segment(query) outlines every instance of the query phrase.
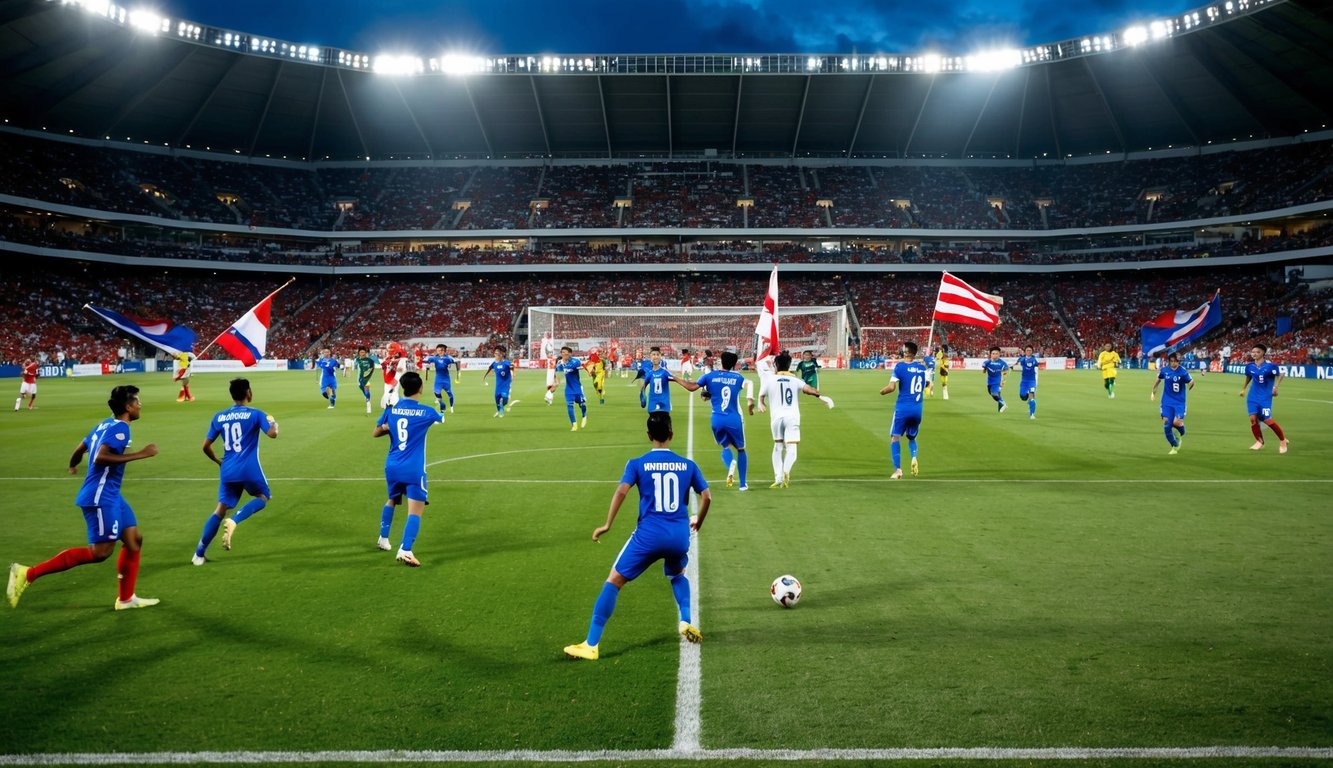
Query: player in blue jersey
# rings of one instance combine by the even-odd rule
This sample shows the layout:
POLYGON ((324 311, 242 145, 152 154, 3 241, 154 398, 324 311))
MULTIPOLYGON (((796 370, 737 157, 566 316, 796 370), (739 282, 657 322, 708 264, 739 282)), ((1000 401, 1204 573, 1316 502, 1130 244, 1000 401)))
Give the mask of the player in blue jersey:
POLYGON ((442 415, 419 402, 423 382, 420 375, 413 370, 399 378, 400 400, 384 411, 372 433, 373 437, 392 436, 385 464, 385 474, 388 498, 382 510, 380 533, 377 545, 380 550, 387 551, 393 549, 388 538, 396 508, 406 495, 408 514, 401 543, 396 556, 397 561, 418 568, 421 564, 412 551, 420 529, 421 520, 428 498, 425 453, 427 432, 434 425, 443 421, 442 415))
POLYGON ((894 365, 889 384, 880 390, 881 396, 897 392, 891 432, 891 454, 894 470, 891 479, 900 479, 904 476, 901 467, 901 438, 906 437, 910 453, 910 471, 912 476, 917 476, 919 471, 917 437, 923 413, 923 397, 926 384, 926 367, 923 362, 914 360, 919 348, 914 342, 904 341, 900 350, 901 360, 894 365))
POLYGON ((1180 355, 1174 351, 1167 357, 1168 365, 1159 368, 1159 374, 1150 394, 1150 400, 1154 399, 1159 385, 1165 384, 1161 404, 1160 414, 1162 418, 1165 437, 1170 446, 1169 455, 1177 455, 1185 433, 1186 399, 1187 391, 1195 385, 1188 370, 1180 366, 1180 355), (1175 436, 1173 430, 1179 431, 1179 439, 1175 436))
POLYGON ((342 366, 340 362, 332 357, 331 349, 325 347, 321 352, 321 357, 315 361, 315 366, 320 372, 320 391, 322 396, 329 401, 328 409, 335 408, 338 383, 336 373, 342 366))
POLYGON ((1019 397, 1028 403, 1029 419, 1035 419, 1038 373, 1040 366, 1040 360, 1035 356, 1033 347, 1029 345, 1024 347, 1024 354, 1016 359, 1016 366, 1020 371, 1019 397))
POLYGON ((670 413, 656 412, 648 415, 646 431, 654 449, 628 461, 619 485, 613 495, 605 524, 595 529, 591 535, 594 542, 609 531, 631 487, 638 487, 640 500, 637 526, 618 555, 595 603, 588 633, 584 642, 564 647, 568 657, 590 660, 598 659, 600 641, 605 625, 613 613, 620 590, 660 558, 679 609, 679 633, 690 643, 701 643, 702 635, 693 623, 689 581, 683 572, 687 564, 691 532, 701 528, 710 506, 711 496, 701 471, 696 463, 669 450, 673 434, 670 413), (690 490, 698 494, 698 512, 692 520, 689 515, 690 490))
POLYGON ((933 396, 933 386, 936 360, 928 348, 920 361, 926 370, 925 389, 925 397, 929 398, 933 396))
POLYGON ((565 375, 565 395, 568 417, 571 424, 571 431, 578 431, 580 424, 575 415, 575 405, 577 404, 581 412, 581 426, 587 428, 587 404, 580 376, 583 369, 581 360, 572 356, 572 349, 568 346, 561 346, 557 361, 554 366, 555 373, 565 375))
POLYGON ((503 418, 506 412, 520 401, 516 400, 511 401, 510 396, 513 379, 512 362, 507 357, 507 348, 501 344, 494 349, 494 360, 483 375, 483 385, 488 383, 487 379, 492 372, 496 373, 496 386, 494 398, 496 409, 493 418, 503 418))
POLYGON ((702 398, 711 403, 712 409, 710 424, 715 440, 722 449, 721 456, 726 472, 726 486, 731 488, 739 476, 739 491, 748 491, 747 477, 748 465, 740 403, 742 391, 746 395, 749 410, 753 414, 754 400, 750 382, 734 370, 739 358, 736 353, 728 351, 721 354, 722 370, 710 370, 702 375, 697 382, 702 398))
POLYGON ((461 379, 461 365, 458 360, 449 354, 444 344, 436 344, 434 355, 426 358, 424 362, 427 366, 434 365, 436 375, 433 394, 441 412, 445 410, 444 400, 441 394, 447 394, 448 400, 448 411, 453 414, 455 402, 449 368, 453 367, 458 378, 461 379))
POLYGON ((69 474, 75 474, 85 453, 89 455, 88 470, 75 502, 81 509, 85 520, 89 547, 66 549, 49 560, 30 567, 14 563, 10 567, 6 596, 11 607, 15 607, 26 588, 38 578, 89 563, 101 562, 109 558, 118 540, 122 544, 117 563, 118 597, 114 607, 119 610, 147 607, 159 604, 158 599, 138 597, 135 592, 143 540, 133 511, 120 493, 126 463, 156 456, 159 450, 153 443, 136 452, 127 452, 131 442, 130 423, 140 418, 141 408, 137 386, 118 386, 113 389, 107 402, 113 416, 98 423, 78 445, 68 463, 69 474))
POLYGON ((1257 441, 1249 448, 1254 451, 1261 450, 1265 445, 1260 424, 1267 425, 1279 439, 1279 454, 1287 453, 1289 444, 1284 432, 1272 417, 1273 398, 1278 395, 1278 387, 1283 375, 1278 366, 1266 359, 1267 347, 1262 344, 1255 344, 1250 353, 1252 362, 1247 365, 1245 371, 1246 379, 1238 395, 1245 396, 1248 389, 1247 406, 1252 433, 1257 441))
POLYGON ((691 393, 699 388, 698 383, 675 377, 668 369, 663 361, 660 347, 650 347, 649 361, 643 370, 643 377, 640 387, 640 403, 650 412, 671 412, 671 402, 669 384, 674 382, 691 393))
POLYGON ((988 394, 997 402, 998 413, 1006 412, 1007 406, 1002 397, 1002 389, 1010 367, 1006 362, 1000 359, 1000 347, 994 346, 989 349, 989 359, 982 363, 982 367, 986 374, 987 380, 986 386, 988 394))
POLYGON ((206 522, 192 559, 193 565, 200 566, 207 562, 206 553, 208 547, 221 527, 223 550, 230 550, 236 526, 265 508, 271 497, 271 490, 259 462, 259 435, 264 434, 271 438, 278 437, 278 425, 272 416, 249 406, 253 396, 248 379, 238 378, 230 381, 229 390, 235 406, 214 415, 202 446, 203 453, 221 468, 217 506, 206 522), (242 492, 254 497, 231 518, 226 517, 227 513, 238 504, 242 492), (219 459, 214 452, 213 443, 220 435, 222 439, 223 458, 219 459))

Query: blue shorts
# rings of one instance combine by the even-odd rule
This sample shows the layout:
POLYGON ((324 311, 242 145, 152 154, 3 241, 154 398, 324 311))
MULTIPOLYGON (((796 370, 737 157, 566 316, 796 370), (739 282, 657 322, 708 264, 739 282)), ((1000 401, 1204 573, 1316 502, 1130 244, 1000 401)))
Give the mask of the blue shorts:
POLYGON ((1026 401, 1030 396, 1034 396, 1036 393, 1037 387, 1035 383, 1030 385, 1021 382, 1019 390, 1019 398, 1026 401))
POLYGON ((1170 403, 1163 401, 1160 408, 1161 417, 1169 423, 1173 422, 1177 419, 1184 421, 1186 414, 1186 406, 1182 403, 1170 403))
POLYGON ((434 393, 437 398, 442 392, 446 392, 452 395, 452 388, 450 379, 437 377, 434 393))
POLYGON ((637 578, 653 563, 659 559, 663 560, 664 574, 669 576, 683 572, 688 561, 689 535, 688 525, 681 525, 679 530, 651 530, 637 529, 633 532, 613 564, 613 569, 628 581, 637 578))
POLYGON ((336 378, 326 377, 322 377, 320 383, 320 392, 327 388, 331 388, 335 390, 339 387, 336 378))
POLYGON ((916 439, 922 418, 922 411, 914 409, 902 412, 895 410, 891 430, 891 435, 904 436, 912 440, 916 439))
POLYGON ((497 399, 504 398, 506 399, 510 397, 510 391, 509 387, 504 389, 496 389, 495 396, 497 399))
POLYGON ((650 400, 647 401, 646 407, 649 412, 665 412, 669 413, 671 410, 671 403, 667 400, 650 400))
POLYGON ((987 390, 989 395, 994 398, 997 398, 1001 396, 1001 388, 999 385, 991 386, 988 385, 987 390))
POLYGON ((113 542, 119 539, 124 530, 137 525, 137 520, 130 506, 119 496, 98 507, 81 507, 86 523, 89 544, 104 542, 113 542))
POLYGON ((585 393, 581 389, 575 390, 566 389, 565 394, 566 403, 586 403, 585 393))
POLYGON ((258 477, 252 476, 229 481, 225 480, 219 482, 218 502, 229 509, 234 508, 239 502, 242 492, 246 493, 253 497, 259 497, 272 498, 270 487, 265 477, 261 473, 258 477))
POLYGON ((424 472, 415 477, 395 474, 391 475, 386 472, 387 497, 397 503, 401 503, 404 494, 408 500, 425 502, 428 498, 427 483, 427 476, 424 472))
POLYGON ((1257 415, 1261 421, 1266 421, 1272 418, 1272 406, 1271 401, 1267 403, 1263 403, 1252 401, 1247 401, 1247 413, 1251 415, 1257 415))
POLYGON ((716 442, 723 447, 731 446, 740 449, 746 448, 742 421, 738 419, 732 419, 726 416, 713 415, 710 424, 716 442))

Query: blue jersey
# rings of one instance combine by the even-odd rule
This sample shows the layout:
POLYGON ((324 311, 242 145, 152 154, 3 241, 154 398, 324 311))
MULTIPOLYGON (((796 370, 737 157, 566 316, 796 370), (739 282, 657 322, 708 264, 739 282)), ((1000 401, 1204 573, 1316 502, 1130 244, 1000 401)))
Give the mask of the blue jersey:
POLYGON ((665 448, 660 448, 628 461, 620 482, 638 487, 640 499, 638 523, 640 527, 649 526, 665 527, 676 526, 688 527, 690 490, 700 493, 709 488, 697 464, 665 448))
POLYGON ((924 367, 928 374, 934 371, 936 362, 935 357, 928 354, 920 358, 920 362, 924 367))
POLYGON ((645 392, 647 400, 647 408, 648 412, 660 411, 671 412, 671 405, 669 383, 676 378, 664 366, 659 368, 646 370, 644 376, 646 383, 645 392))
POLYGON ((425 469, 425 450, 427 433, 430 427, 443 421, 442 416, 432 408, 424 406, 409 398, 404 398, 395 405, 385 410, 377 423, 388 428, 391 441, 385 464, 386 476, 411 476, 424 474, 425 469))
POLYGON ((320 358, 315 361, 315 366, 321 370, 321 381, 330 381, 334 380, 336 371, 342 367, 340 362, 331 357, 329 358, 320 358))
POLYGON ((739 402, 745 379, 739 374, 733 371, 712 371, 701 376, 697 383, 708 392, 713 415, 740 420, 739 402))
POLYGON ((580 395, 583 393, 580 375, 582 369, 582 365, 578 358, 571 357, 566 361, 557 361, 555 365, 555 371, 565 374, 565 390, 567 395, 574 394, 580 395))
POLYGON ((1021 378, 1020 383, 1023 388, 1031 388, 1036 386, 1040 364, 1039 359, 1035 356, 1019 356, 1015 362, 1021 373, 1021 378))
POLYGON ((437 381, 448 382, 450 377, 450 366, 458 365, 456 359, 447 354, 445 355, 437 355, 426 358, 425 363, 428 365, 434 365, 437 376, 437 381))
POLYGON ((512 365, 512 361, 508 359, 493 361, 489 366, 488 371, 494 371, 496 378, 496 390, 497 394, 507 394, 510 390, 513 380, 512 365))
POLYGON ((982 363, 982 367, 987 376, 987 389, 990 390, 998 389, 1001 385, 1003 372, 1009 370, 1009 366, 1004 360, 988 360, 982 363))
POLYGON ((249 479, 263 477, 258 454, 259 436, 269 430, 268 418, 264 412, 248 406, 238 405, 218 413, 211 419, 205 440, 212 441, 221 436, 223 451, 221 470, 221 482, 239 482, 249 479))
POLYGON ((103 444, 116 454, 123 455, 131 443, 130 427, 127 422, 108 417, 94 427, 82 442, 87 448, 89 461, 85 478, 76 499, 76 504, 83 507, 113 506, 112 502, 118 503, 125 464, 96 465, 96 458, 103 444))
POLYGON ((1247 403, 1271 408, 1274 387, 1279 370, 1278 366, 1270 361, 1266 361, 1262 364, 1249 363, 1246 367, 1245 373, 1251 380, 1251 385, 1247 394, 1247 403))
POLYGON ((1163 403, 1181 404, 1185 403, 1189 383, 1193 381, 1189 371, 1182 367, 1173 369, 1168 366, 1160 369, 1158 379, 1164 383, 1164 388, 1162 398, 1163 403))
POLYGON ((913 410, 920 412, 925 385, 926 365, 919 361, 901 361, 894 366, 891 381, 898 382, 895 412, 913 410))

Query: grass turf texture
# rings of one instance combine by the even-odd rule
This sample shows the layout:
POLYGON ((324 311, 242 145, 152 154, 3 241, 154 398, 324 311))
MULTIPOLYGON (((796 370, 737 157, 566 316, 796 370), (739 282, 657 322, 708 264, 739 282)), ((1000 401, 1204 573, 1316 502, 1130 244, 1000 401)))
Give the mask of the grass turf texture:
MULTIPOLYGON (((1252 452, 1238 376, 1209 375, 1190 394, 1189 432, 1180 456, 1167 456, 1148 373, 1125 372, 1111 401, 1093 372, 1052 372, 1043 377, 1037 421, 1030 421, 1011 380, 1009 412, 997 415, 976 373, 954 373, 950 401, 927 400, 919 478, 889 483, 887 428, 893 402, 877 395, 884 372, 823 372, 821 384, 838 409, 803 399, 803 441, 790 490, 772 490, 766 415, 748 420, 751 493, 725 489, 704 406, 694 409, 694 453, 714 487, 715 501, 700 541, 703 666, 702 742, 708 748, 1333 745, 1333 589, 1329 577, 1333 392, 1327 382, 1284 381, 1275 414, 1292 439, 1291 453, 1252 452), (806 588, 800 607, 786 612, 766 597, 771 578, 790 571, 806 588)), ((589 428, 570 434, 562 405, 541 404, 541 374, 522 372, 513 395, 523 401, 504 420, 492 419, 491 391, 471 372, 455 385, 459 408, 430 438, 431 500, 416 549, 425 567, 408 570, 375 548, 386 441, 372 440, 360 393, 344 378, 337 410, 326 410, 313 374, 253 374, 257 405, 278 417, 283 435, 260 449, 275 495, 268 508, 238 528, 233 552, 214 544, 204 568, 188 563, 202 524, 215 502, 216 471, 199 450, 209 415, 228 404, 225 374, 195 376, 196 403, 177 404, 167 375, 43 381, 38 410, 3 416, 4 559, 31 564, 84 541, 66 461, 79 438, 102 416, 111 384, 137 383, 145 403, 134 446, 157 442, 160 456, 128 466, 125 490, 146 538, 139 593, 163 599, 160 608, 116 614, 113 564, 89 565, 40 580, 0 622, 0 671, 10 692, 0 704, 0 754, 66 751, 413 749, 662 749, 672 745, 678 648, 671 592, 655 568, 624 591, 595 664, 566 661, 559 648, 582 638, 599 584, 633 526, 634 494, 602 545, 589 542, 627 458, 648 448, 634 388, 612 376, 607 406, 589 405, 589 428)), ((686 452, 685 395, 675 390, 677 450, 686 452)))

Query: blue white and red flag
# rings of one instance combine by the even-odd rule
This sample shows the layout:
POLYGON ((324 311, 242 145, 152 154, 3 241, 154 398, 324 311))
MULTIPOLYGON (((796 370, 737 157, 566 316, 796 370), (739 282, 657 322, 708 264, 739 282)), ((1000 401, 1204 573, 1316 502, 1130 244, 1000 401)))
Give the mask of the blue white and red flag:
POLYGON ((1220 290, 1209 301, 1192 310, 1167 310, 1141 327, 1141 339, 1144 354, 1151 356, 1170 351, 1196 340, 1221 323, 1220 290))
POLYGON ((83 307, 120 330, 145 341, 173 355, 192 351, 196 338, 195 331, 185 326, 177 325, 169 320, 160 320, 144 319, 131 314, 118 312, 86 303, 83 307))

